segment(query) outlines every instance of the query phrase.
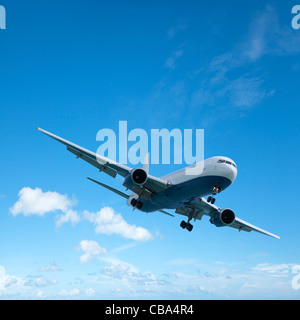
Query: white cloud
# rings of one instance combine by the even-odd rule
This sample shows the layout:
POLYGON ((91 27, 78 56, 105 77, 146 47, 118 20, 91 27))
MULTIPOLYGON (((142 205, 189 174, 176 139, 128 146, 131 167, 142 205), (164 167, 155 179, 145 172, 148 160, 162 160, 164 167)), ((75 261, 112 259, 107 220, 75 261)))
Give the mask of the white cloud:
POLYGON ((281 24, 279 20, 278 15, 274 7, 268 5, 263 12, 258 13, 252 22, 250 28, 249 36, 246 43, 244 45, 244 55, 254 61, 259 59, 266 55, 286 55, 295 54, 300 52, 300 39, 298 35, 289 24, 287 25, 281 24))
POLYGON ((105 261, 110 263, 110 266, 105 266, 102 272, 102 273, 106 275, 115 279, 124 279, 129 280, 127 279, 134 277, 132 276, 138 274, 138 272, 137 268, 130 264, 120 260, 116 259, 102 259, 105 261))
POLYGON ((64 215, 59 215, 56 221, 56 225, 57 227, 61 227, 64 224, 69 222, 73 225, 74 225, 80 221, 80 217, 78 213, 77 212, 72 210, 67 210, 64 215))
MULTIPOLYGON (((64 214, 57 215, 56 226, 59 227, 66 223, 70 223, 74 225, 82 219, 84 219, 96 225, 95 232, 110 235, 115 234, 120 235, 125 238, 143 242, 151 240, 154 238, 150 232, 144 228, 128 224, 120 214, 115 213, 113 209, 109 207, 105 207, 96 213, 91 213, 86 210, 82 213, 78 213, 70 208, 76 204, 76 199, 69 199, 68 196, 59 194, 59 193, 50 191, 44 192, 39 188, 33 189, 29 187, 25 187, 19 191, 19 200, 9 209, 13 216, 21 214, 25 216, 35 215, 42 216, 49 212, 60 211, 64 214)), ((84 258, 89 259, 90 255, 84 258)))
POLYGON ((183 31, 187 29, 188 26, 185 24, 180 24, 178 25, 177 25, 167 30, 167 38, 170 39, 174 38, 178 33, 183 31))
POLYGON ((38 277, 34 282, 30 283, 31 286, 41 287, 45 287, 51 285, 57 284, 58 282, 58 281, 54 279, 55 280, 48 280, 42 277, 38 277))
POLYGON ((270 276, 275 277, 286 277, 289 275, 290 271, 294 265, 288 264, 277 264, 261 263, 263 264, 259 264, 252 268, 253 271, 257 273, 263 273, 270 276))
POLYGON ((267 98, 273 96, 275 92, 274 88, 267 88, 265 79, 266 75, 261 73, 261 70, 257 67, 257 63, 265 56, 285 56, 300 53, 300 38, 297 33, 291 27, 280 22, 278 15, 274 7, 270 6, 266 6, 264 10, 257 13, 250 23, 249 30, 241 42, 235 44, 231 50, 213 58, 207 67, 202 68, 201 72, 201 76, 206 75, 202 81, 200 89, 192 94, 191 103, 193 107, 206 107, 219 105, 219 116, 225 117, 232 116, 233 113, 249 110, 261 104, 267 98), (237 71, 240 71, 238 78, 237 71))
POLYGON ((83 295, 89 297, 94 296, 96 293, 94 289, 92 288, 88 288, 83 290, 83 295))
POLYGON ((64 289, 59 292, 58 295, 68 297, 78 296, 80 294, 80 290, 78 288, 74 288, 74 289, 67 291, 64 289))
POLYGON ((242 109, 252 108, 253 106, 258 105, 267 95, 271 95, 262 88, 263 81, 261 79, 251 78, 244 78, 242 77, 232 81, 226 86, 225 91, 227 91, 229 95, 232 106, 242 109))
POLYGON ((61 227, 65 223, 70 222, 73 226, 80 221, 80 217, 78 213, 70 209, 70 208, 76 204, 76 198, 69 199, 67 195, 63 195, 53 191, 44 192, 39 188, 33 189, 29 187, 23 187, 19 192, 19 199, 10 209, 10 211, 14 217, 19 214, 23 214, 25 216, 35 215, 40 216, 44 216, 46 213, 58 211, 62 211, 64 214, 58 216, 56 223, 57 227, 61 227))
POLYGON ((164 284, 164 282, 156 279, 156 277, 153 273, 148 271, 143 273, 139 271, 136 267, 126 262, 116 259, 111 259, 101 259, 104 261, 109 263, 110 265, 103 268, 102 274, 110 278, 120 282, 127 285, 131 285, 133 284, 141 286, 155 286, 164 284))
POLYGON ((124 219, 121 214, 115 213, 113 209, 109 207, 103 207, 99 212, 95 213, 91 213, 87 211, 83 212, 85 219, 95 224, 96 225, 95 232, 98 233, 109 235, 115 234, 120 235, 125 238, 143 242, 151 240, 154 238, 150 232, 144 228, 133 225, 128 224, 124 219))
POLYGON ((139 244, 135 242, 134 243, 128 244, 127 244, 123 246, 118 247, 111 250, 112 253, 116 253, 124 251, 132 248, 137 246, 139 244))
POLYGON ((100 246, 97 242, 88 240, 84 240, 80 242, 80 249, 85 253, 80 257, 80 261, 83 265, 84 264, 92 260, 94 255, 105 254, 107 253, 107 250, 104 248, 100 247, 100 246))
POLYGON ((37 297, 38 299, 42 299, 45 298, 44 292, 42 290, 38 290, 37 293, 37 297))
POLYGON ((172 69, 175 67, 175 64, 178 59, 183 55, 183 51, 181 50, 177 50, 179 51, 175 51, 167 60, 165 64, 165 67, 172 69))
POLYGON ((47 213, 59 210, 65 212, 67 212, 72 205, 74 205, 74 201, 70 200, 66 195, 62 195, 56 192, 44 192, 39 188, 33 189, 29 187, 25 187, 20 190, 19 194, 19 200, 10 208, 10 212, 15 216, 19 214, 23 214, 25 216, 31 215, 35 215, 42 216, 47 213))
POLYGON ((75 289, 67 290, 64 289, 59 292, 58 295, 62 297, 68 297, 66 298, 74 297, 77 299, 79 295, 83 296, 84 297, 90 297, 95 295, 96 293, 94 289, 93 288, 89 288, 80 290, 77 288, 73 288, 75 289))
POLYGON ((22 292, 26 289, 25 286, 26 281, 18 277, 7 274, 5 269, 4 267, 0 265, 0 297, 4 295, 11 295, 17 293, 22 292))
POLYGON ((43 267, 38 270, 40 272, 45 272, 55 271, 59 271, 63 270, 59 268, 55 262, 54 262, 52 263, 51 263, 43 267))
POLYGON ((225 105, 224 111, 227 109, 227 114, 231 114, 228 111, 247 110, 259 105, 265 98, 273 95, 275 91, 264 88, 264 79, 256 74, 255 69, 246 74, 243 74, 239 77, 232 77, 232 72, 248 65, 252 62, 248 56, 249 50, 245 50, 243 45, 239 45, 230 52, 224 54, 213 58, 210 64, 206 70, 209 76, 207 80, 203 83, 203 87, 194 96, 192 101, 193 105, 225 105), (205 82, 209 85, 205 91, 205 82), (222 100, 228 101, 224 103, 221 103, 222 100))

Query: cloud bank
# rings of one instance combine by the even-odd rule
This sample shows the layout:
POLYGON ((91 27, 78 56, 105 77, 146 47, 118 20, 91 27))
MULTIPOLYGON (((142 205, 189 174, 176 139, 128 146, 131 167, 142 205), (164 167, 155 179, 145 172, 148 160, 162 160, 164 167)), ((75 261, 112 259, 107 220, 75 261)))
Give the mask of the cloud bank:
MULTIPOLYGON (((117 213, 111 207, 105 207, 95 213, 90 212, 86 210, 82 213, 79 213, 71 208, 76 204, 76 199, 69 199, 68 195, 63 195, 53 191, 44 192, 39 188, 33 189, 29 187, 23 187, 19 193, 19 199, 10 209, 11 214, 14 216, 20 215, 29 216, 35 215, 39 216, 43 216, 47 213, 60 211, 63 213, 57 215, 56 222, 56 226, 60 227, 66 223, 76 224, 83 220, 91 222, 95 227, 95 232, 98 233, 108 235, 118 235, 124 238, 144 242, 152 240, 155 238, 150 231, 142 227, 128 224, 122 216, 121 214, 117 213)), ((91 248, 91 243, 83 243, 81 249, 87 254, 81 259, 84 261, 91 259, 93 255, 91 248)), ((95 243, 93 248, 95 249, 95 243)))
POLYGON ((109 235, 116 234, 120 235, 125 238, 143 242, 148 241, 153 239, 152 234, 147 230, 141 227, 137 227, 136 225, 129 225, 120 214, 116 214, 112 208, 108 207, 105 207, 96 213, 92 213, 84 210, 84 218, 88 221, 92 222, 96 227, 94 232, 109 235))

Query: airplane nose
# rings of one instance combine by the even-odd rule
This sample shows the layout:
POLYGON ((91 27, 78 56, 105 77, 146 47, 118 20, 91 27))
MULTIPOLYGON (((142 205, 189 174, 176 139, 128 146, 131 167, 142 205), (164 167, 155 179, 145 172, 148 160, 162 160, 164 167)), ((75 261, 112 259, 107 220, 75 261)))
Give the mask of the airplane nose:
POLYGON ((224 164, 223 171, 224 177, 228 178, 231 182, 232 183, 234 182, 237 176, 237 168, 236 164, 230 159, 228 157, 225 161, 225 158, 223 164, 224 164))
POLYGON ((228 179, 230 179, 232 183, 234 182, 237 176, 237 168, 235 166, 231 165, 227 165, 226 171, 226 175, 228 179))
POLYGON ((219 170, 220 175, 229 180, 230 180, 231 184, 234 182, 237 176, 237 167, 234 161, 229 158, 223 157, 219 157, 221 158, 217 158, 217 164, 216 169, 219 170))

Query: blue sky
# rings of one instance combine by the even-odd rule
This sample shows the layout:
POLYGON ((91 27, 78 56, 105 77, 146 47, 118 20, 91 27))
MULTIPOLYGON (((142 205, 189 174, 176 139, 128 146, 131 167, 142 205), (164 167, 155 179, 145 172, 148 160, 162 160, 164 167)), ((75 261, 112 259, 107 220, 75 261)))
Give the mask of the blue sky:
MULTIPOLYGON (((0 199, 0 299, 275 299, 299 299, 300 291, 293 288, 294 270, 300 263, 299 211, 296 205, 299 191, 299 121, 300 31, 291 27, 293 1, 253 1, 246 4, 239 1, 139 1, 52 1, 1 1, 7 12, 7 30, 0 30, 0 124, 1 166, 0 199), (281 236, 281 241, 255 233, 240 233, 229 228, 217 228, 211 225, 207 218, 196 222, 192 234, 179 228, 182 217, 171 218, 157 213, 147 214, 132 211, 122 199, 86 180, 90 176, 123 190, 121 179, 113 180, 67 152, 64 147, 35 130, 39 126, 93 151, 100 147, 95 135, 102 128, 118 129, 119 121, 128 121, 128 129, 142 128, 149 133, 151 129, 205 129, 205 157, 223 155, 234 159, 239 170, 236 182, 216 199, 219 206, 232 208, 238 217, 281 236)), ((175 170, 177 166, 155 165, 150 168, 151 174, 161 176, 175 170)))

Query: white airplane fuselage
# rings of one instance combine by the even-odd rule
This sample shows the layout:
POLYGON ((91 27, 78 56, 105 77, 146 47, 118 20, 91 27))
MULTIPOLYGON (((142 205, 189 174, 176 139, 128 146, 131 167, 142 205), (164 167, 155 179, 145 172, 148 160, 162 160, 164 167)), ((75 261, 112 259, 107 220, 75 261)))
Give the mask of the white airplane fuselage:
POLYGON ((228 188, 234 181, 237 175, 237 167, 233 160, 226 157, 216 156, 205 160, 199 163, 177 171, 160 178, 167 181, 170 183, 170 187, 164 191, 154 195, 147 200, 141 199, 143 205, 140 210, 144 212, 153 212, 162 209, 175 209, 183 206, 187 204, 195 198, 201 198, 213 194, 214 188, 218 190, 217 193, 218 193, 228 188))

